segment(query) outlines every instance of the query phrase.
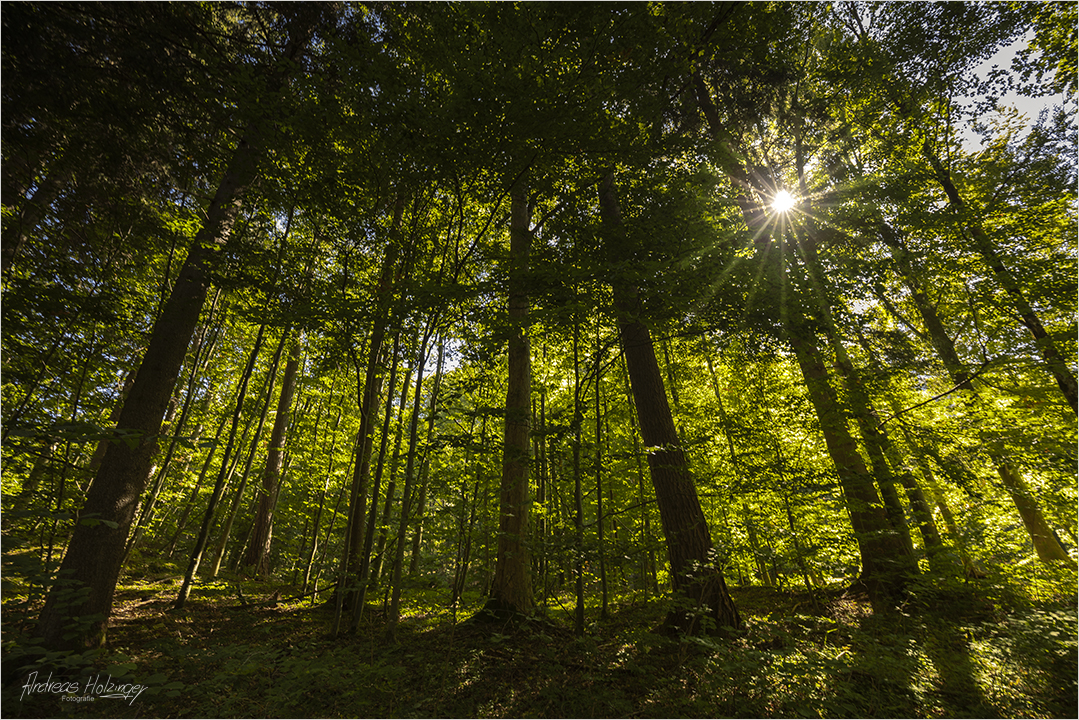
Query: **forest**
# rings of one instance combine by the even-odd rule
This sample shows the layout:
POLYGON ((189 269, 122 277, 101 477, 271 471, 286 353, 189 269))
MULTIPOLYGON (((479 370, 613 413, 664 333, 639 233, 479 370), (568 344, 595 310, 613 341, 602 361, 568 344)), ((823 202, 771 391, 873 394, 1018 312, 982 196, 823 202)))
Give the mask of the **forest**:
POLYGON ((1077 690, 1077 5, 1072 2, 287 2, 5 3, 2 13, 2 714, 13 717, 1075 717, 1077 690), (1043 109, 1021 113, 1016 97, 1043 109))

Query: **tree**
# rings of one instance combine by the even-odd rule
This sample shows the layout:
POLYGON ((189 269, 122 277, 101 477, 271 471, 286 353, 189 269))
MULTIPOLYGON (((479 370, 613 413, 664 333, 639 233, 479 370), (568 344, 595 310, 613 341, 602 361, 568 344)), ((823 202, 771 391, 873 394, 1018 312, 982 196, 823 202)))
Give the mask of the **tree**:
MULTIPOLYGON (((114 442, 108 448, 81 514, 91 522, 77 525, 58 575, 61 586, 50 594, 39 619, 37 632, 48 648, 95 647, 102 643, 127 536, 157 448, 157 435, 186 351, 204 303, 213 266, 214 249, 227 243, 237 218, 245 191, 256 178, 269 118, 260 118, 251 124, 240 139, 208 211, 206 221, 196 235, 169 299, 156 323, 146 353, 118 421, 118 427, 134 436, 134 443, 114 442), (71 624, 78 618, 89 618, 88 627, 76 630, 71 624)), ((292 63, 303 51, 318 22, 318 13, 304 11, 290 21, 288 44, 282 57, 292 63)), ((272 79, 270 92, 275 94, 287 78, 272 79)))
POLYGON ((271 435, 254 517, 254 525, 241 565, 252 569, 257 574, 266 576, 269 572, 269 556, 272 537, 272 526, 274 509, 277 501, 293 395, 295 391, 300 362, 302 335, 293 340, 288 360, 285 366, 273 429, 271 435))
POLYGON ((529 613, 533 604, 528 531, 530 450, 531 384, 529 325, 529 300, 526 283, 529 261, 531 232, 526 181, 524 176, 517 178, 511 191, 510 246, 508 282, 508 320, 509 324, 508 359, 508 380, 505 404, 504 444, 499 504, 498 547, 491 597, 484 609, 497 617, 529 613))
MULTIPOLYGON (((640 316, 640 300, 635 290, 623 279, 615 279, 614 291, 618 325, 643 441, 649 449, 648 461, 667 545, 673 587, 677 601, 689 603, 671 610, 667 622, 674 629, 691 635, 741 627, 742 621, 715 561, 709 527, 701 507, 670 410, 650 333, 640 316)), ((607 248, 613 262, 624 262, 630 248, 623 228, 621 212, 614 188, 614 174, 608 172, 600 187, 600 206, 607 236, 607 248)))

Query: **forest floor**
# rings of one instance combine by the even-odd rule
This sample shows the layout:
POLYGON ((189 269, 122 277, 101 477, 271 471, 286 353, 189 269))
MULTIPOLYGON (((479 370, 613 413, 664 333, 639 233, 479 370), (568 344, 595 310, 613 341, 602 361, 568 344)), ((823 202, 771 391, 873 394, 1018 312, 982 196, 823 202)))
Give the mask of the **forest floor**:
POLYGON ((389 638, 381 604, 364 613, 357 634, 331 640, 332 607, 287 600, 298 591, 283 584, 224 580, 197 586, 184 612, 168 610, 179 586, 175 574, 127 576, 118 591, 108 648, 85 666, 76 658, 51 678, 79 683, 75 697, 28 683, 29 668, 20 668, 16 647, 34 610, 5 592, 3 717, 1002 717, 1075 717, 1077 694, 1075 569, 1044 570, 1038 594, 986 580, 917 589, 907 606, 888 616, 873 616, 864 598, 846 596, 840 590, 795 593, 759 587, 731 588, 747 629, 735 638, 679 640, 656 634, 665 610, 662 602, 628 594, 612 598, 610 618, 598 620, 598 608, 588 608, 589 625, 583 638, 572 634, 572 598, 553 599, 547 617, 513 627, 465 622, 481 603, 477 596, 453 615, 444 590, 410 588, 395 639, 389 638), (106 698, 118 691, 127 698, 106 698))

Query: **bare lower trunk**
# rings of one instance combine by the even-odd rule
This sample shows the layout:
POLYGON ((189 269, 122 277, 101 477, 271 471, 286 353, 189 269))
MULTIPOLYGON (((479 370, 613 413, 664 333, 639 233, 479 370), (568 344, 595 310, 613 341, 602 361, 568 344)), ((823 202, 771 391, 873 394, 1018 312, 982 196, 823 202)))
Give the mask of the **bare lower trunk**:
POLYGON ((795 330, 788 333, 788 339, 794 351, 819 420, 822 432, 841 484, 862 559, 862 577, 875 610, 881 612, 891 608, 904 592, 914 562, 903 543, 896 537, 866 466, 846 425, 846 420, 827 378, 827 371, 818 349, 811 339, 795 330))
POLYGON ((242 192, 254 177, 257 153, 255 136, 242 139, 210 208, 206 223, 196 237, 168 301, 152 331, 150 343, 118 421, 118 428, 136 439, 135 443, 113 442, 109 445, 80 515, 102 522, 77 525, 59 574, 56 589, 51 592, 40 617, 36 635, 43 637, 45 647, 78 649, 96 647, 104 641, 105 629, 124 553, 124 548, 137 506, 154 463, 159 429, 207 294, 212 246, 226 243, 237 213, 242 192), (81 600, 66 600, 80 590, 86 590, 81 600), (78 618, 93 618, 81 623, 78 618))
POLYGON ((533 607, 528 536, 531 397, 531 378, 529 328, 529 303, 524 274, 528 271, 530 247, 530 221, 527 203, 527 191, 522 178, 511 193, 509 296, 508 318, 511 328, 508 351, 508 380, 505 407, 504 446, 499 506, 500 510, 498 544, 494 578, 490 598, 485 609, 500 615, 526 613, 533 607))
MULTIPOLYGON (((983 402, 977 387, 970 379, 970 373, 959 357, 952 339, 946 330, 934 306, 925 296, 923 287, 900 234, 881 220, 879 224, 881 235, 889 246, 912 292, 916 307, 928 331, 933 346, 955 385, 961 389, 969 405, 974 408, 983 402)), ((1036 499, 1027 492, 1021 476, 1001 454, 990 450, 990 457, 1022 519, 1040 559, 1045 562, 1060 561, 1063 550, 1054 536, 1050 542, 1045 539, 1047 526, 1036 499)), ((949 190, 949 198, 962 209, 962 201, 945 173, 942 181, 949 190)), ((984 574, 963 552, 963 559, 968 575, 984 574)), ((1005 275, 1002 282, 1015 284, 1001 265, 1000 269, 1005 275)), ((980 242, 992 253, 987 240, 983 236, 980 242)), ((897 413, 901 410, 893 400, 893 410, 897 413)), ((1020 292, 1018 300, 1025 303, 1020 292)))

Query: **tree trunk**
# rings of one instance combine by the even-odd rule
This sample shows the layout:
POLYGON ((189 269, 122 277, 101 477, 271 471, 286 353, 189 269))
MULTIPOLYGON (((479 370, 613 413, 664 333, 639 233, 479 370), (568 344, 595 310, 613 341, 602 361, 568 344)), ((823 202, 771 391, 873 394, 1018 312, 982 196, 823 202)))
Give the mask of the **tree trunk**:
MULTIPOLYGON (((825 273, 817 252, 817 241, 815 225, 813 219, 807 217, 805 231, 796 233, 799 249, 817 304, 817 315, 822 321, 836 360, 836 366, 843 378, 847 389, 848 401, 857 423, 869 458, 871 471, 879 489, 889 522, 900 541, 904 544, 909 555, 914 556, 914 549, 903 506, 896 489, 893 469, 887 459, 890 442, 879 426, 879 417, 873 407, 860 372, 856 369, 844 345, 832 313, 825 273)), ((808 193, 803 184, 803 193, 808 193)))
POLYGON ((997 469, 1020 514, 1030 536, 1037 556, 1043 563, 1060 562, 1071 562, 1070 558, 1048 525, 1020 475, 1015 471, 1009 463, 1002 463, 997 469))
POLYGON ((399 193, 395 201, 393 217, 379 281, 374 297, 375 315, 369 342, 366 370, 360 400, 360 420, 358 452, 352 483, 347 532, 349 542, 345 550, 346 585, 338 591, 348 588, 345 602, 358 621, 360 595, 361 554, 364 542, 367 494, 374 433, 378 417, 382 382, 381 367, 386 328, 389 322, 393 296, 394 276, 401 247, 400 231, 404 208, 404 196, 399 193))
MULTIPOLYGON (((959 357, 952 339, 946 330, 933 304, 926 300, 923 287, 899 233, 881 220, 878 224, 881 235, 889 245, 915 301, 916 307, 928 331, 934 348, 956 386, 961 388, 969 406, 973 408, 981 405, 983 401, 977 388, 970 380, 970 373, 959 357)), ((1058 552, 1046 544, 1043 528, 1047 527, 1036 499, 1018 488, 1026 487, 1022 478, 1006 459, 990 448, 989 455, 1022 519, 1041 560, 1048 562, 1058 560, 1058 552)), ((953 188, 948 197, 962 209, 962 204, 957 192, 938 162, 936 166, 943 177, 942 182, 953 188)), ((969 574, 976 576, 985 574, 964 555, 963 560, 969 574)), ((897 413, 901 410, 893 403, 893 411, 897 413)), ((1060 547, 1054 536, 1052 544, 1060 547)), ((993 441, 986 439, 986 444, 991 445, 993 441)))
POLYGON ((499 506, 500 510, 498 544, 494 577, 490 599, 483 610, 500 617, 529 612, 533 606, 530 553, 528 541, 531 386, 529 323, 529 299, 526 276, 529 266, 531 238, 530 221, 525 182, 521 177, 511 191, 509 294, 508 320, 511 326, 508 347, 508 375, 505 407, 504 446, 499 506))
POLYGON ((923 144, 923 154, 929 162, 951 205, 970 233, 975 248, 981 255, 1001 286, 1011 297, 1015 310, 1021 321, 1031 334, 1048 370, 1054 377, 1066 401, 1073 411, 1079 414, 1079 392, 1076 379, 1052 339, 1042 325, 1039 317, 1027 300, 1016 278, 1006 266, 978 220, 972 217, 952 180, 950 173, 943 165, 940 158, 932 151, 928 139, 923 144))
POLYGON ((300 359, 300 347, 303 341, 301 336, 293 341, 288 361, 285 366, 277 410, 269 444, 250 541, 240 565, 251 568, 256 575, 265 576, 269 574, 269 556, 272 538, 272 524, 273 510, 278 492, 293 394, 296 386, 300 359))
MULTIPOLYGON (((34 633, 46 648, 79 650, 102 645, 126 543, 136 507, 150 475, 162 419, 206 298, 217 248, 227 244, 245 193, 256 176, 267 126, 265 121, 255 121, 241 137, 164 308, 155 323, 138 374, 120 416, 117 427, 132 434, 136 443, 114 442, 109 446, 81 513, 104 522, 76 527, 58 576, 58 582, 50 592, 34 633)), ((292 24, 291 37, 283 56, 290 61, 300 55, 315 27, 317 14, 301 12, 292 24)), ((282 73, 275 84, 282 86, 287 79, 282 73)))
POLYGON ((198 478, 185 504, 180 517, 177 522, 176 528, 165 549, 166 557, 171 560, 178 541, 186 525, 191 511, 196 503, 200 489, 205 479, 217 449, 221 434, 228 423, 228 418, 224 417, 220 422, 214 438, 209 448, 198 478))
MULTIPOLYGON (((643 583, 654 595, 659 595, 656 555, 651 529, 650 511, 650 504, 647 500, 646 495, 643 465, 641 460, 643 453, 635 428, 631 433, 636 471, 638 495, 638 500, 641 510, 641 517, 642 531, 647 552, 642 558, 642 566, 641 571, 643 583)), ((623 351, 621 358, 626 397, 630 404, 630 412, 634 428, 640 427, 633 404, 633 397, 623 351)))
MULTIPOLYGON (((289 333, 287 328, 282 334, 265 381, 264 390, 259 394, 263 397, 257 423, 246 458, 240 481, 228 514, 221 530, 215 550, 209 578, 214 578, 218 576, 233 525, 242 504, 243 495, 250 477, 250 472, 267 416, 275 385, 280 361, 289 333)), ((226 479, 226 486, 231 482, 235 469, 235 462, 226 479)), ((246 440, 246 429, 244 436, 246 440)))
POLYGON ((798 330, 790 330, 788 339, 794 351, 842 487, 862 559, 862 578, 876 612, 883 612, 891 608, 904 592, 913 560, 892 528, 871 477, 847 427, 846 418, 838 404, 827 378, 827 372, 819 351, 811 338, 802 336, 798 330))
POLYGON ((605 554, 603 489, 602 482, 602 463, 603 459, 601 437, 601 431, 603 416, 601 409, 601 357, 599 339, 599 329, 597 323, 597 345, 594 365, 595 383, 595 393, 594 397, 596 418, 595 459, 595 482, 597 506, 597 549, 600 573, 601 591, 601 611, 600 618, 604 620, 609 619, 608 604, 608 587, 605 554))
MULTIPOLYGON (((171 436, 166 454, 149 495, 140 514, 133 533, 125 550, 125 560, 140 540, 146 526, 152 518, 157 500, 171 465, 180 434, 185 426, 196 391, 196 379, 204 356, 211 346, 207 343, 209 331, 217 306, 220 290, 214 294, 206 324, 197 344, 191 364, 191 369, 180 417, 169 431, 171 436)), ((206 394, 207 402, 213 386, 212 381, 206 394)))
POLYGON ((770 587, 774 586, 775 580, 765 561, 765 553, 760 544, 756 531, 756 527, 749 510, 747 504, 743 503, 743 512, 749 544, 754 558, 754 564, 757 569, 758 576, 763 585, 770 587))
POLYGON ((575 634, 579 637, 584 635, 585 619, 584 579, 584 538, 583 534, 584 520, 582 478, 580 463, 582 439, 583 411, 581 397, 582 392, 580 366, 580 318, 575 316, 573 345, 574 361, 574 405, 573 428, 572 465, 574 481, 574 564, 573 568, 575 583, 575 634))
MULTIPOLYGON (((362 609, 365 604, 369 586, 371 567, 371 558, 378 515, 382 476, 383 476, 393 414, 393 399, 396 388, 396 380, 399 367, 401 332, 395 332, 390 373, 386 395, 386 409, 382 426, 379 452, 371 490, 371 495, 360 565, 360 582, 361 588, 358 606, 362 609)), ((407 396, 407 386, 409 382, 409 376, 406 372, 404 383, 407 396)))
MULTIPOLYGON (((406 411, 408 403, 412 368, 407 368, 403 379, 397 419, 395 444, 390 463, 390 470, 385 502, 383 507, 374 557, 371 566, 368 583, 369 587, 375 587, 379 584, 382 571, 384 567, 384 558, 390 523, 391 511, 395 497, 396 483, 403 439, 405 432, 406 411)), ((420 340, 416 336, 415 341, 420 340)))
POLYGON ((422 388, 424 369, 428 356, 428 348, 434 329, 436 318, 432 316, 428 321, 417 353, 415 391, 413 399, 413 408, 409 428, 409 444, 406 461, 405 480, 402 492, 401 514, 399 519, 394 549, 394 561, 392 567, 392 587, 388 618, 388 635, 392 638, 396 638, 396 628, 400 615, 400 597, 402 586, 403 559, 408 525, 411 519, 411 507, 415 475, 415 463, 418 441, 418 426, 422 401, 422 388))
POLYGON ((8 529, 13 521, 23 517, 37 495, 42 480, 51 463, 60 441, 53 439, 49 439, 39 452, 12 505, 10 513, 5 513, 2 517, 4 531, 8 529))
MULTIPOLYGON (((329 461, 322 491, 320 495, 319 504, 312 522, 313 526, 311 543, 305 563, 301 595, 306 595, 310 583, 312 570, 315 558, 319 548, 318 538, 320 530, 322 517, 332 475, 334 452, 336 445, 337 432, 340 426, 342 412, 340 407, 331 434, 331 442, 328 454, 329 461)), ((330 391, 332 398, 333 386, 330 391)))
MULTIPOLYGON (((915 569, 912 557, 895 537, 873 482, 851 436, 828 379, 826 370, 810 331, 792 316, 798 311, 792 309, 785 320, 788 339, 795 353, 841 483, 862 558, 862 579, 867 588, 875 610, 879 612, 889 609, 905 589, 907 575, 915 569)), ((737 201, 747 226, 756 234, 768 234, 768 228, 762 210, 750 200, 751 187, 748 176, 729 146, 733 140, 724 128, 702 77, 696 72, 694 84, 698 105, 705 117, 717 146, 717 156, 724 171, 738 190, 737 201)), ((780 276, 785 279, 785 268, 779 267, 780 276)))
POLYGON ((235 406, 230 422, 229 437, 227 441, 213 490, 211 494, 181 588, 174 604, 175 609, 182 609, 186 603, 194 577, 197 572, 212 528, 214 516, 229 475, 229 462, 234 446, 248 384, 262 344, 266 327, 264 323, 260 327, 253 349, 239 381, 235 406))
POLYGON ((440 341, 438 348, 438 358, 436 364, 436 370, 428 408, 427 429, 424 456, 420 470, 421 483, 416 513, 416 519, 410 557, 409 576, 414 575, 418 569, 418 562, 423 535, 423 530, 428 496, 430 465, 430 451, 434 438, 435 416, 442 377, 444 364, 445 349, 444 342, 440 341))
MULTIPOLYGON (((710 532, 678 437, 649 330, 639 318, 639 300, 636 289, 616 279, 614 289, 615 308, 643 442, 651 450, 648 461, 667 544, 673 589, 690 606, 673 609, 667 621, 671 628, 691 635, 727 627, 738 628, 743 624, 720 570, 715 566, 710 532), (701 617, 708 617, 715 627, 707 627, 701 617)), ((600 204, 610 253, 615 257, 628 249, 619 206, 614 193, 614 173, 609 173, 600 185, 600 204)))

